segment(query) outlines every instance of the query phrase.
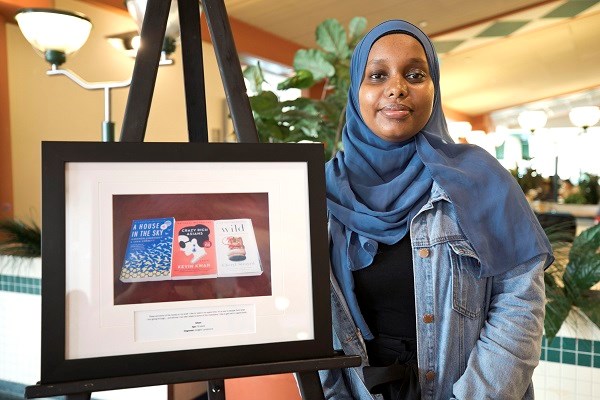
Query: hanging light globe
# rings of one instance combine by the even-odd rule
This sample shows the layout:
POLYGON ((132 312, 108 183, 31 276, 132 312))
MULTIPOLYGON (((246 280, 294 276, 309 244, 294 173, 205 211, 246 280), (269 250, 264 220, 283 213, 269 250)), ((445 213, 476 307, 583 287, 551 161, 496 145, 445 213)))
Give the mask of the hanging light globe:
POLYGON ((569 114, 569 118, 572 124, 586 131, 589 127, 594 125, 600 121, 600 108, 597 106, 584 106, 572 108, 569 114))
POLYGON ((539 110, 528 110, 521 112, 518 116, 518 122, 521 128, 529 131, 533 133, 535 130, 543 128, 547 122, 547 115, 545 111, 539 110))

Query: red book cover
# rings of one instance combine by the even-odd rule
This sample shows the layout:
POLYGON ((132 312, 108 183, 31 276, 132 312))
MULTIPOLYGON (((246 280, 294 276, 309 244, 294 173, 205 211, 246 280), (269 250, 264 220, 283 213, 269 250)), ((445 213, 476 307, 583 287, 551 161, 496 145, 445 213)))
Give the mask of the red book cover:
POLYGON ((171 274, 171 279, 186 279, 213 278, 217 277, 217 264, 215 248, 214 221, 210 220, 185 220, 175 222, 175 230, 173 240, 173 252, 171 274))

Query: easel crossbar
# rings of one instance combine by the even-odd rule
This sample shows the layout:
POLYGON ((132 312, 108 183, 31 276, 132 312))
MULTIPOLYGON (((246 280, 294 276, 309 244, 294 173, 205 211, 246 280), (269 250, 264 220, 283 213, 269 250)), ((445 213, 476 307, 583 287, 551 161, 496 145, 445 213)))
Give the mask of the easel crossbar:
POLYGON ((110 378, 42 385, 27 386, 25 393, 25 398, 30 399, 73 394, 141 387, 200 381, 206 381, 235 378, 297 372, 315 372, 319 370, 354 367, 360 365, 361 361, 360 356, 335 356, 333 357, 249 365, 170 372, 110 378))

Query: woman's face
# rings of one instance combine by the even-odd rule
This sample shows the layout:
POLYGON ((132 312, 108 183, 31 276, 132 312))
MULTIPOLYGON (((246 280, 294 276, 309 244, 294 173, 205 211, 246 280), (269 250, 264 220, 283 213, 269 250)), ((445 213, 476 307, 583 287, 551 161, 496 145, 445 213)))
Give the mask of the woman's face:
POLYGON ((432 112, 434 95, 434 85, 429 73, 429 69, 424 49, 418 41, 410 35, 397 33, 383 36, 374 43, 369 54, 363 79, 359 91, 359 105, 361 114, 366 124, 378 137, 391 142, 400 142, 412 138, 426 125, 432 112))

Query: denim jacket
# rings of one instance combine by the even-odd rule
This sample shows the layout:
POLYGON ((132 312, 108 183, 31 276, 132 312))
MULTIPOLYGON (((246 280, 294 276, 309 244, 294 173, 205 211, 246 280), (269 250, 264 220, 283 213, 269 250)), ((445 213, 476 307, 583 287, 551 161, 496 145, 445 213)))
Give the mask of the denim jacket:
MULTIPOLYGON (((478 279, 479 261, 471 246, 459 228, 452 204, 441 188, 434 183, 430 199, 411 221, 410 230, 413 258, 419 377, 422 399, 496 400, 521 399, 533 399, 532 373, 539 361, 543 328, 545 293, 543 277, 544 259, 533 259, 500 275, 478 279)), ((364 365, 369 365, 363 337, 353 320, 335 277, 331 273, 331 292, 334 348, 350 355, 361 355, 364 365)), ((319 371, 326 399, 382 399, 381 395, 371 395, 363 384, 362 366, 340 370, 319 371)))

